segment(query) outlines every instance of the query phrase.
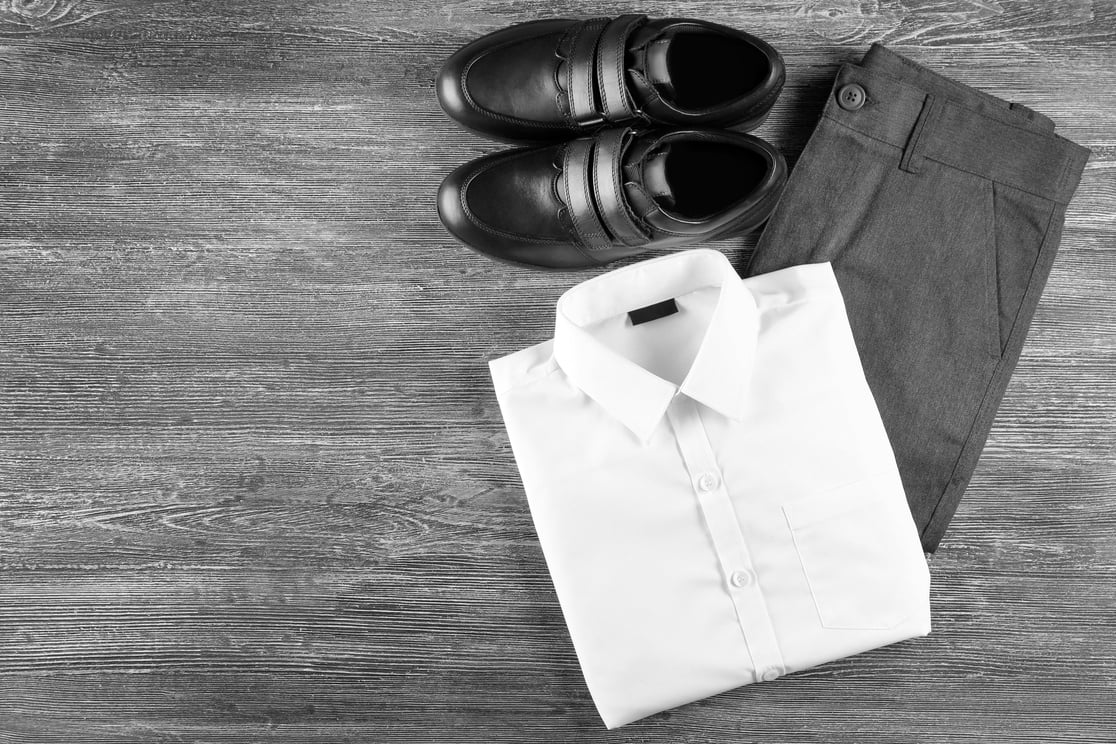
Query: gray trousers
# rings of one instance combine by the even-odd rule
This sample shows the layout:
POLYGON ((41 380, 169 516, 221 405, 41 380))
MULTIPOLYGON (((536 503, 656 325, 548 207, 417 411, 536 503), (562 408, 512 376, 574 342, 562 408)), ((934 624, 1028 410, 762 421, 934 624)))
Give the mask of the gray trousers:
POLYGON ((858 65, 842 66, 821 118, 754 253, 749 276, 803 263, 832 261, 865 371, 890 439, 925 551, 935 551, 972 475, 1015 364, 1055 256, 1068 203, 1077 186, 1089 151, 1057 135, 1051 120, 1019 104, 1011 104, 941 76, 877 44, 858 65))

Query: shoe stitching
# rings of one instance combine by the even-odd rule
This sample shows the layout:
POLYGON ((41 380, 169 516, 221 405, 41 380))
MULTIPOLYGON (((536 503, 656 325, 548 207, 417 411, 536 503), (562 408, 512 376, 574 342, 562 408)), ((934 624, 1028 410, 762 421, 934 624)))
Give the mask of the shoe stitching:
POLYGON ((634 118, 631 103, 630 94, 624 76, 624 57, 626 53, 626 43, 636 26, 640 24, 644 19, 644 17, 637 17, 631 21, 625 31, 623 44, 617 44, 616 61, 614 69, 617 79, 617 86, 621 93, 621 97, 625 100, 629 107, 628 115, 634 118))
MULTIPOLYGON (((592 187, 596 203, 592 205, 597 214, 598 219, 604 227, 605 224, 604 215, 600 213, 602 209, 603 201, 600 194, 599 181, 595 176, 592 159, 591 158, 587 171, 587 175, 592 187)), ((602 236, 608 239, 610 244, 613 242, 613 236, 607 233, 607 228, 605 228, 606 232, 602 236)), ((609 245, 593 248, 593 250, 598 250, 609 245)), ((599 150, 595 150, 595 155, 599 158, 599 150)))
MULTIPOLYGON (((613 64, 609 72, 615 77, 616 85, 622 97, 626 97, 627 93, 622 74, 623 57, 625 52, 625 42, 630 34, 632 29, 639 19, 629 21, 613 54, 613 64)), ((633 118, 630 111, 623 112, 624 118, 618 118, 614 119, 608 103, 608 97, 603 90, 601 98, 605 117, 611 121, 619 121, 633 118)))
POLYGON ((497 120, 522 126, 550 129, 556 129, 569 128, 563 123, 540 122, 509 116, 488 110, 481 106, 471 95, 466 85, 466 78, 473 65, 486 55, 513 42, 505 42, 505 43, 484 51, 469 61, 463 69, 459 77, 459 87, 470 107, 476 112, 497 120))
POLYGON ((574 100, 574 70, 575 66, 572 58, 577 46, 577 42, 586 27, 583 21, 575 27, 570 38, 569 45, 570 55, 566 57, 566 81, 565 92, 569 105, 569 119, 576 124, 573 100, 574 100))
POLYGON ((579 215, 569 206, 572 202, 572 194, 569 174, 570 170, 569 166, 571 149, 567 146, 563 155, 563 168, 564 184, 566 195, 565 201, 571 218, 575 226, 576 232, 576 238, 579 243, 585 242, 582 236, 589 237, 599 237, 609 239, 609 236, 602 232, 589 229, 583 229, 582 221, 579 215))
MULTIPOLYGON (((607 94, 607 85, 602 85, 600 95, 604 118, 612 122, 611 111, 609 105, 609 98, 607 94)), ((606 70, 598 69, 598 82, 604 84, 603 78, 606 70)), ((599 63, 600 68, 604 68, 604 60, 601 56, 599 63)), ((605 28, 602 32, 602 39, 607 29, 607 24, 605 28)), ((618 43, 617 48, 621 47, 618 43)))
MULTIPOLYGON (((612 160, 610 172, 617 200, 619 201, 619 208, 630 218, 634 217, 634 213, 630 208, 623 188, 622 173, 622 166, 621 162, 625 138, 623 136, 616 157, 612 160)), ((638 220, 632 219, 633 224, 638 228, 640 227, 638 220)), ((648 235, 641 236, 646 240, 648 235)), ((626 241, 621 240, 621 242, 627 245, 626 241)))
MULTIPOLYGON (((595 207, 598 214, 598 218, 605 231, 599 234, 608 240, 610 245, 595 247, 591 249, 595 251, 607 248, 616 247, 618 243, 627 247, 627 243, 611 232, 604 214, 603 200, 600 191, 600 181, 596 178, 595 170, 591 162, 588 173, 596 200, 595 207)), ((619 152, 612 160, 610 171, 613 176, 613 182, 619 186, 619 152)), ((617 187, 616 197, 620 202, 619 209, 626 211, 621 192, 617 187)), ((599 158, 599 150, 595 153, 599 158)))
POLYGON ((569 64, 568 57, 562 51, 572 31, 577 28, 576 24, 567 28, 559 38, 553 51, 555 57, 561 61, 553 67, 552 77, 557 93, 555 97, 555 104, 562 115, 567 129, 575 129, 576 125, 572 118, 569 96, 563 87, 561 76, 558 74, 561 67, 561 62, 565 62, 568 70, 569 64))
MULTIPOLYGON (((652 205, 645 213, 640 214, 632 210, 630 213, 644 230, 652 236, 651 241, 657 229, 646 220, 646 216, 656 210, 652 205)), ((629 182, 625 185, 642 193, 649 202, 653 200, 652 196, 648 190, 638 183, 633 182, 629 182)))
POLYGON ((489 234, 500 237, 534 243, 558 245, 565 244, 560 240, 530 237, 496 229, 485 224, 472 212, 467 203, 465 196, 469 186, 473 180, 497 165, 531 154, 533 150, 525 150, 521 152, 511 154, 503 158, 495 159, 470 175, 458 190, 458 195, 460 203, 466 216, 474 226, 489 234))
MULTIPOLYGON (((593 44, 593 48, 589 55, 589 62, 586 66, 584 78, 585 78, 586 88, 590 94, 590 108, 594 108, 594 113, 599 114, 593 106, 594 100, 594 75, 596 71, 596 64, 597 50, 607 24, 607 18, 600 18, 586 23, 586 27, 595 21, 603 22, 599 28, 595 29, 596 37, 593 44)), ((601 97, 603 101, 603 93, 601 97)))

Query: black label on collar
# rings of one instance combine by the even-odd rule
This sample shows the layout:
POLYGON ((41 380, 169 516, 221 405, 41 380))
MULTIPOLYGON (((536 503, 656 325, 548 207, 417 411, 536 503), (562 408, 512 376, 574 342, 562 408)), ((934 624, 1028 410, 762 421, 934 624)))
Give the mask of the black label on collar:
POLYGON ((659 319, 676 313, 678 309, 674 299, 667 299, 667 300, 634 310, 628 313, 630 319, 633 326, 659 319))

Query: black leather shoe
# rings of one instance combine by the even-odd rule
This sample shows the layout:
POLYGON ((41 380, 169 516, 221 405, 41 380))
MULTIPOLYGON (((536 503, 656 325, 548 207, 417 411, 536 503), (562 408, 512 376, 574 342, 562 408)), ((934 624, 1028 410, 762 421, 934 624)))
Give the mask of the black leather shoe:
POLYGON ((437 79, 437 94, 445 113, 476 132, 504 141, 549 142, 586 134, 604 125, 636 123, 666 126, 738 127, 745 130, 760 126, 784 84, 785 70, 781 56, 768 44, 755 36, 722 25, 691 19, 649 19, 642 15, 625 15, 614 19, 600 18, 588 20, 552 19, 519 24, 488 34, 468 44, 449 57, 437 79))
POLYGON ((481 157, 456 169, 443 181, 438 198, 439 217, 450 232, 470 248, 496 259, 523 265, 559 269, 589 268, 654 249, 692 244, 750 231, 764 222, 773 210, 788 176, 785 160, 773 146, 753 136, 731 131, 698 129, 639 132, 630 128, 615 128, 561 144, 508 150, 481 157))

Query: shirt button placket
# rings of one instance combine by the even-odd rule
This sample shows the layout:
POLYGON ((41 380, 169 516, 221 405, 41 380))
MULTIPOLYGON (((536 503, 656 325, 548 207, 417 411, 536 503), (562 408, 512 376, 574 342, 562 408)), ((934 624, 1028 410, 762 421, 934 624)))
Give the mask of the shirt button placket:
POLYGON ((714 491, 720 486, 720 478, 715 472, 707 471, 698 477, 697 487, 700 492, 707 493, 714 491))
POLYGON ((730 583, 737 588, 745 588, 751 586, 755 581, 754 574, 749 570, 745 569, 741 569, 733 572, 730 577, 730 583))
POLYGON ((782 667, 772 666, 763 670, 759 677, 761 681, 771 682, 779 678, 783 673, 782 667))
POLYGON ((696 402, 679 395, 667 411, 683 459, 692 479, 691 483, 721 569, 723 585, 735 609, 738 623, 751 659, 756 680, 774 679, 782 673, 783 660, 746 540, 742 532, 736 511, 717 461, 717 455, 705 429, 696 402))

